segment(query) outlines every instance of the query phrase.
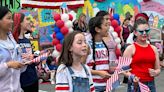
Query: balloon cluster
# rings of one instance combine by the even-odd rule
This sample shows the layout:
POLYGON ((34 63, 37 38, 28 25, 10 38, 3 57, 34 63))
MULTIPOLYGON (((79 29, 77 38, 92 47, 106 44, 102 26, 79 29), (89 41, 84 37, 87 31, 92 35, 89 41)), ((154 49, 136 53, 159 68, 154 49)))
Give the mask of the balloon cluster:
POLYGON ((110 16, 111 20, 110 18, 111 22, 111 24, 112 28, 111 26, 110 31, 111 31, 113 36, 114 36, 115 42, 116 42, 119 49, 121 48, 121 44, 120 35, 121 29, 122 29, 120 25, 121 24, 120 19, 120 18, 119 14, 115 14, 117 13, 113 14, 113 16, 110 16))
POLYGON ((73 25, 72 20, 73 20, 73 16, 71 14, 67 14, 66 13, 62 14, 56 14, 54 15, 54 19, 56 23, 54 29, 53 37, 52 46, 53 44, 55 51, 54 49, 55 53, 54 51, 55 56, 58 56, 62 49, 62 44, 64 39, 65 38, 63 37, 69 33, 73 32, 73 27, 72 29, 73 25))
POLYGON ((120 18, 119 14, 113 14, 113 16, 111 16, 111 24, 114 29, 115 33, 116 31, 118 35, 120 38, 121 25, 120 27, 121 21, 120 23, 120 18))

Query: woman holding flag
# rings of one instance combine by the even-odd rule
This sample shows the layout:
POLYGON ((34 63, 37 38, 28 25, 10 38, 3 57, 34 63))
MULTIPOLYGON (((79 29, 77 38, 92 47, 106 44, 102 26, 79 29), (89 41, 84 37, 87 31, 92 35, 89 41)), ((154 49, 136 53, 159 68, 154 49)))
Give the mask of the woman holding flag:
POLYGON ((131 71, 125 73, 125 76, 127 76, 129 80, 128 83, 128 92, 156 92, 155 82, 154 81, 154 77, 158 76, 160 73, 160 69, 158 53, 156 47, 146 42, 148 40, 150 31, 150 26, 149 28, 148 22, 142 19, 137 19, 134 25, 134 34, 135 34, 137 38, 136 37, 136 42, 131 45, 127 47, 124 53, 124 57, 128 57, 132 58, 132 62, 130 65, 131 71))
MULTIPOLYGON (((33 52, 31 44, 29 39, 25 37, 25 33, 30 31, 31 29, 31 25, 32 27, 30 20, 30 18, 26 17, 24 14, 20 13, 14 13, 13 17, 14 23, 14 30, 13 35, 16 41, 17 41, 21 48, 22 56, 23 61, 26 62, 26 64, 33 59, 33 52)), ((21 86, 24 91, 25 92, 38 92, 38 78, 35 66, 38 64, 35 63, 29 62, 26 71, 22 73, 20 78, 21 86)))

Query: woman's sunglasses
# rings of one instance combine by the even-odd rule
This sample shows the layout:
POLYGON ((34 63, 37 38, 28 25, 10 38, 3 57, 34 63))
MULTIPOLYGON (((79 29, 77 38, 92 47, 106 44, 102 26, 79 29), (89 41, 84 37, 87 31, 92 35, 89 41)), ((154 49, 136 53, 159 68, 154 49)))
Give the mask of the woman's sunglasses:
POLYGON ((146 34, 149 34, 150 33, 150 29, 145 29, 147 30, 137 30, 137 32, 138 32, 142 35, 143 35, 145 31, 146 34))

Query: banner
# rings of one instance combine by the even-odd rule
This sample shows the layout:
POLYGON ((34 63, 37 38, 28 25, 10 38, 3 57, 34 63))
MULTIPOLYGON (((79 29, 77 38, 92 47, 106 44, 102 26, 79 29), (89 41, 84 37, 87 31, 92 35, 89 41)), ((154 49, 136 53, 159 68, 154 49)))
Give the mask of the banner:
POLYGON ((42 8, 55 9, 59 9, 62 4, 65 3, 68 5, 68 8, 72 8, 71 9, 80 7, 84 6, 84 0, 21 0, 20 3, 21 1, 21 6, 24 7, 40 8, 42 8))
POLYGON ((39 27, 43 27, 51 25, 55 23, 54 19, 53 18, 53 12, 52 14, 53 10, 47 9, 38 9, 38 17, 39 23, 39 27))

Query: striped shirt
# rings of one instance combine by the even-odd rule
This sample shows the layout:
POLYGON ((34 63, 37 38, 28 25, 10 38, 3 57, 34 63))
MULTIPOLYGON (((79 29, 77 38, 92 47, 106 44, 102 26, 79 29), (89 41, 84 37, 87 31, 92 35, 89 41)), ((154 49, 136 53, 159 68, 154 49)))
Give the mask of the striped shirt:
MULTIPOLYGON (((56 77, 56 83, 55 92, 73 92, 72 82, 72 78, 70 73, 67 67, 63 64, 62 64, 58 67, 56 77)), ((89 73, 89 78, 90 88, 90 92, 95 92, 95 91, 94 87, 91 73, 89 67, 86 65, 85 65, 89 73)), ((85 71, 83 71, 85 70, 81 71, 80 75, 76 72, 74 72, 74 76, 80 77, 78 76, 87 77, 85 71)))
MULTIPOLYGON (((93 55, 92 57, 93 53, 92 46, 92 41, 88 41, 88 43, 91 49, 91 53, 88 57, 87 60, 87 64, 92 70, 94 65, 96 66, 95 69, 96 70, 101 70, 109 72, 109 60, 108 51, 104 44, 102 43, 104 42, 95 42, 95 62, 93 59, 93 55)), ((106 84, 107 78, 102 78, 101 76, 97 75, 93 75, 93 79, 95 87, 96 86, 106 86, 106 84)))

